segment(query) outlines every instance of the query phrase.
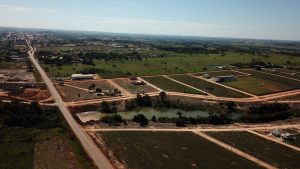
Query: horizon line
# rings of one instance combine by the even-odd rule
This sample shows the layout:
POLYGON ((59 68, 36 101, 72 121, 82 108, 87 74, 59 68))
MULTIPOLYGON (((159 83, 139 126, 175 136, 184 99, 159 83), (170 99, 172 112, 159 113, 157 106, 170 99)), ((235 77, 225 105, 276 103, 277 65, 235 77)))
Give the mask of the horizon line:
POLYGON ((97 33, 110 34, 120 34, 135 35, 154 36, 162 36, 179 37, 202 38, 221 39, 227 39, 246 40, 255 40, 260 41, 258 40, 265 41, 276 41, 295 42, 300 42, 300 38, 299 40, 279 39, 275 39, 259 38, 245 38, 239 37, 223 36, 225 37, 211 36, 193 35, 183 35, 167 34, 163 34, 139 33, 135 33, 117 32, 109 32, 97 30, 87 30, 73 29, 55 28, 42 28, 26 27, 8 26, 1 26, 0 24, 0 28, 4 28, 9 29, 9 28, 20 29, 30 29, 35 30, 33 29, 39 30, 56 31, 83 32, 97 33))

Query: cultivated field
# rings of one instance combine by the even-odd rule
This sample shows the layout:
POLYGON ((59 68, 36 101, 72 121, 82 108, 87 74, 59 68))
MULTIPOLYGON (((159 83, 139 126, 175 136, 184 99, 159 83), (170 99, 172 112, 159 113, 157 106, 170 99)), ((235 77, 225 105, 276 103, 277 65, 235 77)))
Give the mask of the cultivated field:
POLYGON ((212 94, 216 96, 226 97, 239 98, 246 97, 250 97, 246 95, 245 94, 234 91, 218 85, 205 81, 189 75, 174 75, 169 77, 194 87, 212 94))
POLYGON ((285 77, 280 77, 255 71, 253 70, 240 70, 243 72, 251 74, 251 76, 244 77, 240 77, 235 81, 222 83, 224 84, 244 91, 257 95, 262 95, 291 90, 300 88, 300 82, 298 81, 293 80, 284 78, 285 77))
POLYGON ((133 84, 133 81, 127 78, 124 78, 120 79, 113 79, 114 82, 123 88, 128 91, 132 94, 142 93, 159 92, 159 91, 152 87, 148 85, 142 85, 138 86, 133 84))
POLYGON ((253 163, 220 147, 209 141, 201 137, 189 132, 104 132, 102 133, 97 133, 97 137, 101 137, 104 141, 107 147, 112 151, 114 156, 121 162, 125 162, 129 168, 137 168, 150 169, 157 168, 172 169, 195 168, 227 169, 238 168, 246 169, 247 168, 261 168, 253 163))
POLYGON ((163 90, 171 92, 180 92, 185 93, 200 94, 204 94, 198 91, 183 85, 175 82, 169 79, 162 76, 156 76, 154 77, 144 77, 142 78, 154 85, 162 89, 163 90))
POLYGON ((292 149, 266 139, 247 132, 206 132, 210 135, 221 141, 233 146, 257 158, 267 162, 276 166, 280 168, 284 168, 295 169, 300 167, 299 160, 300 162, 300 152, 296 151, 292 149))

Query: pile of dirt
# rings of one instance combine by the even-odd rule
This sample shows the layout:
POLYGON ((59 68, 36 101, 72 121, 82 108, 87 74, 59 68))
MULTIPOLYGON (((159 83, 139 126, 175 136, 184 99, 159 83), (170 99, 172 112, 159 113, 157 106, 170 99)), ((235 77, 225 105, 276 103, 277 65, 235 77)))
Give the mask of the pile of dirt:
POLYGON ((67 142, 59 138, 54 138, 49 140, 48 140, 37 143, 34 148, 34 169, 81 169, 80 164, 71 150, 71 148, 67 142))
POLYGON ((49 99, 47 98, 51 97, 51 95, 48 90, 44 90, 32 89, 25 89, 23 93, 18 96, 21 98, 23 98, 29 100, 37 100, 39 101, 49 99))

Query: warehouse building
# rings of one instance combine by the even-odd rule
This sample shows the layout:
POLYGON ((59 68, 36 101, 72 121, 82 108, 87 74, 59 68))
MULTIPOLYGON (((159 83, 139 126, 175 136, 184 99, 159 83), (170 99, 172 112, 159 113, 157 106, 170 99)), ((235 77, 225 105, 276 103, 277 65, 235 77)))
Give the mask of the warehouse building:
POLYGON ((90 80, 94 79, 94 75, 92 74, 72 74, 71 77, 72 80, 90 80))

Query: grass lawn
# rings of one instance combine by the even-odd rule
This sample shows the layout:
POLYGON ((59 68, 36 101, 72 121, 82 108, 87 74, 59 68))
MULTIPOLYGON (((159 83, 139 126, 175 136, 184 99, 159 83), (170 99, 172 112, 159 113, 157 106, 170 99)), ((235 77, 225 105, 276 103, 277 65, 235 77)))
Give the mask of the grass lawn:
POLYGON ((102 133, 97 133, 99 137, 103 138, 106 144, 113 152, 115 157, 120 161, 124 161, 129 168, 136 168, 151 169, 155 168, 172 169, 197 168, 223 169, 242 168, 244 169, 249 168, 259 168, 259 166, 216 145, 210 142, 205 139, 190 132, 104 132, 102 133))
POLYGON ((238 89, 243 90, 256 95, 263 95, 268 94, 285 91, 296 89, 300 88, 300 82, 298 81, 293 80, 267 74, 250 70, 240 70, 246 73, 252 74, 252 76, 244 77, 240 77, 236 80, 238 81, 229 82, 225 82, 224 84, 238 89))
POLYGON ((250 97, 246 95, 245 94, 234 91, 218 85, 205 81, 189 75, 174 75, 169 77, 179 81, 192 86, 201 90, 207 91, 208 92, 216 96, 226 97, 239 98, 246 97, 250 97))
POLYGON ((79 72, 85 69, 92 68, 99 68, 103 69, 103 72, 100 72, 99 75, 106 78, 119 77, 123 76, 129 73, 136 76, 156 75, 200 72, 204 70, 202 69, 207 67, 208 71, 215 70, 216 65, 223 65, 228 66, 233 63, 249 63, 254 59, 279 64, 286 63, 287 60, 293 61, 293 63, 300 65, 300 57, 293 57, 289 58, 282 55, 273 55, 272 57, 268 58, 261 56, 255 56, 247 54, 242 56, 238 53, 228 53, 224 56, 217 54, 203 55, 205 54, 193 54, 191 55, 172 52, 154 51, 147 51, 148 55, 160 53, 166 54, 167 57, 150 57, 141 61, 111 61, 107 62, 100 60, 95 60, 95 66, 79 64, 66 65, 61 67, 46 65, 47 69, 52 76, 69 76, 74 73, 79 72))
POLYGON ((208 132, 208 134, 230 145, 233 145, 239 149, 251 155, 276 166, 279 168, 284 168, 295 169, 300 167, 300 153, 292 149, 271 141, 267 140, 263 138, 247 132, 208 132))
POLYGON ((162 89, 163 90, 171 92, 180 92, 185 93, 200 94, 204 94, 198 91, 183 85, 179 83, 177 83, 169 79, 162 76, 156 76, 154 77, 144 77, 142 78, 154 85, 162 89))

